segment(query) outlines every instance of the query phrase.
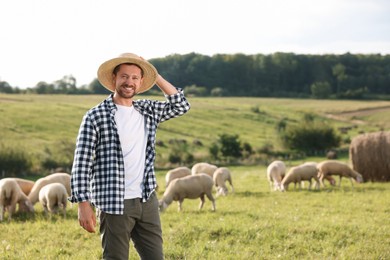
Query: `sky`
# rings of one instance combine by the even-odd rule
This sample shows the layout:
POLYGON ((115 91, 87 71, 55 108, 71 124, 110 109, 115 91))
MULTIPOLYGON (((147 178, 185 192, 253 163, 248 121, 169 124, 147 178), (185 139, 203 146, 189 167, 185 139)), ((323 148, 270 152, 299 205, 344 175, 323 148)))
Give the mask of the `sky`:
POLYGON ((100 64, 125 52, 131 52, 148 59, 165 57, 172 54, 185 54, 193 52, 205 55, 242 53, 247 55, 256 54, 271 54, 277 52, 290 52, 298 54, 342 54, 348 52, 354 54, 390 54, 390 1, 385 0, 218 0, 67 0, 14 0, 0 2, 0 81, 6 81, 13 87, 25 88, 34 86, 41 81, 52 83, 68 75, 75 76, 78 86, 88 84, 96 78, 96 71, 100 64))

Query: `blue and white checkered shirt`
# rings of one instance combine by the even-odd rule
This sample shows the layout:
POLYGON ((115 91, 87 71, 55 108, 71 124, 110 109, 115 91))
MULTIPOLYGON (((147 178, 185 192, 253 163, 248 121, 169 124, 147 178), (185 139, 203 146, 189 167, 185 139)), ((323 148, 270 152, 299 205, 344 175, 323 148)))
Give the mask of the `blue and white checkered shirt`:
MULTIPOLYGON (((90 201, 94 206, 107 213, 112 214, 123 214, 125 189, 124 188, 124 164, 120 141, 114 117, 117 108, 113 101, 113 94, 112 94, 101 103, 87 112, 83 118, 78 134, 71 177, 71 195, 68 201, 75 203, 86 201, 90 201)), ((156 132, 158 124, 164 121, 183 115, 190 109, 190 105, 186 99, 181 88, 179 92, 173 95, 165 95, 166 101, 145 100, 145 99, 133 101, 133 107, 145 117, 147 136, 145 167, 142 196, 142 201, 146 202, 151 194, 155 189, 157 185, 154 169, 155 151, 156 132)))

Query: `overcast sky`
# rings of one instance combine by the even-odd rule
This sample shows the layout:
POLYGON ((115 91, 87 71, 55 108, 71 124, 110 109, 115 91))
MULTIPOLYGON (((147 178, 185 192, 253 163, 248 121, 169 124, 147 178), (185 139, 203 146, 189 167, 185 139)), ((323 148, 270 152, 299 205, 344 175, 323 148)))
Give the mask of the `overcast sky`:
POLYGON ((70 0, 63 1, 53 0, 8 0, 0 2, 0 81, 6 81, 13 87, 18 86, 22 88, 33 87, 40 81, 51 83, 67 75, 73 75, 77 80, 77 85, 89 84, 96 76, 97 67, 104 61, 124 52, 133 52, 147 59, 164 57, 171 54, 185 54, 193 52, 210 56, 219 53, 270 54, 276 52, 291 52, 303 54, 342 54, 347 52, 368 54, 373 53, 390 54, 390 1, 386 0, 199 0, 70 0))

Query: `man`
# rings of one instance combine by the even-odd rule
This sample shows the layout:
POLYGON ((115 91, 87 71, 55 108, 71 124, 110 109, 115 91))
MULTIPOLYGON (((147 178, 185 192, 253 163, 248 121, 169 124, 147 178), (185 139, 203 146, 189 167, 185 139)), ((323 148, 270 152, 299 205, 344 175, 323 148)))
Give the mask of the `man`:
POLYGON ((83 118, 77 140, 71 178, 71 196, 69 200, 73 203, 78 203, 78 217, 80 226, 89 232, 95 232, 96 220, 93 207, 96 207, 96 212, 100 222, 100 232, 104 259, 128 259, 129 251, 129 243, 131 238, 141 259, 163 259, 162 234, 158 205, 155 189, 157 185, 154 170, 156 132, 159 123, 184 114, 189 110, 190 106, 183 94, 182 89, 177 89, 160 75, 152 64, 134 54, 126 53, 105 62, 98 68, 98 79, 103 86, 113 92, 110 96, 101 103, 87 112, 83 118), (134 100, 134 95, 147 91, 155 84, 160 88, 166 97, 166 101, 134 100))

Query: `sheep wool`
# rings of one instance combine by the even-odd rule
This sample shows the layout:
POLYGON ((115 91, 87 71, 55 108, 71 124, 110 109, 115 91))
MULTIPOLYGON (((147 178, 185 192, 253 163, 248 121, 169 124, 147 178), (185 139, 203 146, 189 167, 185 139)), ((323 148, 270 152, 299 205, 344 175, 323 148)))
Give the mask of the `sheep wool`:
POLYGON ((267 178, 270 185, 270 189, 275 191, 277 190, 281 190, 281 184, 282 180, 285 175, 286 169, 285 163, 282 161, 276 160, 269 164, 267 168, 267 178))
POLYGON ((192 174, 193 175, 197 174, 202 173, 208 174, 212 179, 215 171, 218 167, 215 165, 205 162, 201 162, 199 163, 194 164, 191 170, 192 174))
POLYGON ((58 213, 61 208, 65 219, 66 215, 67 197, 68 195, 65 186, 61 183, 50 183, 41 188, 39 194, 39 200, 43 207, 46 215, 49 213, 56 214, 58 213))
POLYGON ((205 200, 205 194, 212 203, 212 210, 215 211, 216 209, 215 204, 215 200, 212 194, 212 191, 214 184, 212 179, 209 175, 202 173, 199 174, 197 174, 175 179, 168 186, 159 202, 159 207, 161 212, 165 210, 173 201, 177 201, 179 206, 178 210, 181 211, 184 199, 193 199, 200 198, 201 202, 199 206, 199 211, 203 207, 205 200))
POLYGON ((232 182, 231 174, 228 168, 224 167, 220 167, 214 172, 213 176, 213 180, 215 185, 217 189, 217 196, 221 195, 226 196, 228 193, 228 189, 226 185, 226 181, 229 182, 230 185, 232 189, 232 192, 234 192, 234 188, 232 182))
POLYGON ((16 210, 16 204, 19 204, 19 211, 34 212, 34 208, 32 204, 28 198, 24 193, 18 184, 17 181, 11 178, 5 178, 0 180, 0 221, 3 221, 4 213, 6 211, 8 211, 8 220, 11 220, 12 216, 16 210))
POLYGON ((191 169, 187 168, 189 167, 181 166, 183 167, 178 167, 174 169, 168 171, 165 178, 166 183, 166 187, 168 186, 171 181, 177 178, 185 177, 186 176, 191 175, 191 169))

